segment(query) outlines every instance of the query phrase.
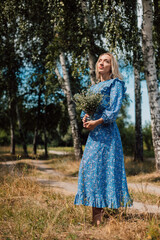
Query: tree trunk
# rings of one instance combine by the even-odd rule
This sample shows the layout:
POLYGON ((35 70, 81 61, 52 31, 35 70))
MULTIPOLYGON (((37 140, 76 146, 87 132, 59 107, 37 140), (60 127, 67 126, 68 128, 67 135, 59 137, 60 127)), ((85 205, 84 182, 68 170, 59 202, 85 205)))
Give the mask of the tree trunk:
POLYGON ((15 113, 14 108, 15 110, 14 105, 15 107, 14 102, 14 98, 11 93, 11 92, 10 90, 9 97, 9 109, 10 125, 10 152, 11 154, 15 154, 15 116, 14 111, 15 113))
POLYGON ((17 115, 18 125, 20 136, 22 143, 24 154, 26 156, 28 156, 27 148, 25 139, 22 128, 21 118, 20 117, 18 104, 16 104, 16 111, 17 115))
POLYGON ((135 147, 134 160, 143 161, 143 143, 142 128, 141 111, 141 89, 140 78, 138 66, 138 65, 137 61, 134 65, 134 71, 135 89, 135 147))
POLYGON ((11 138, 9 139, 11 139, 10 148, 10 152, 11 154, 15 154, 15 128, 14 124, 15 126, 14 121, 12 113, 10 115, 10 134, 11 138))
POLYGON ((67 99, 68 115, 69 113, 70 122, 72 133, 73 142, 75 155, 76 159, 77 160, 81 159, 82 155, 82 149, 78 127, 76 116, 75 105, 72 99, 72 94, 71 90, 70 81, 67 69, 65 57, 64 53, 61 53, 60 56, 60 62, 62 67, 63 77, 63 85, 62 83, 62 79, 58 71, 58 69, 56 69, 56 73, 58 77, 59 82, 62 84, 62 88, 64 91, 67 99))
POLYGON ((143 27, 142 32, 143 40, 143 44, 142 46, 144 63, 145 77, 146 78, 149 97, 149 101, 151 117, 152 137, 155 155, 156 165, 156 169, 160 171, 160 95, 158 87, 157 74, 156 75, 155 57, 154 53, 152 37, 153 15, 152 8, 152 4, 151 0, 142 0, 143 8, 143 27))
POLYGON ((45 154, 46 159, 48 157, 48 153, 47 144, 48 143, 47 139, 48 141, 47 136, 46 128, 44 128, 44 140, 45 154))
POLYGON ((38 100, 37 115, 36 119, 36 123, 34 135, 33 142, 33 152, 36 156, 37 152, 37 143, 38 133, 39 125, 40 111, 40 103, 41 99, 40 101, 41 95, 41 88, 39 91, 38 100))
MULTIPOLYGON (((48 152, 47 145, 48 141, 47 134, 46 123, 47 125, 46 121, 47 123, 46 118, 46 108, 45 106, 44 119, 44 140, 45 154, 46 159, 48 156, 48 152)), ((46 105, 47 107, 47 102, 46 105)))
POLYGON ((37 140, 38 134, 38 130, 37 125, 35 128, 33 142, 33 152, 36 156, 37 152, 37 140))

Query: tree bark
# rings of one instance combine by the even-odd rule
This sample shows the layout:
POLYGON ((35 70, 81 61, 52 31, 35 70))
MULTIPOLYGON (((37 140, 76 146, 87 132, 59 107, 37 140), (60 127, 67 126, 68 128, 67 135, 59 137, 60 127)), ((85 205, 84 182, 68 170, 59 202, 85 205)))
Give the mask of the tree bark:
POLYGON ((20 135, 22 143, 24 154, 26 156, 28 156, 27 148, 25 139, 22 128, 21 118, 20 117, 18 104, 16 104, 16 111, 17 115, 18 125, 20 135))
POLYGON ((76 160, 77 160, 81 159, 82 155, 82 149, 78 127, 76 116, 75 105, 72 99, 72 93, 70 83, 69 75, 67 69, 65 57, 65 54, 62 52, 60 55, 60 61, 62 68, 63 76, 63 80, 61 77, 57 68, 55 71, 57 76, 60 83, 61 84, 67 99, 68 115, 69 113, 70 122, 72 133, 73 142, 75 155, 76 160))
POLYGON ((135 147, 134 160, 143 161, 143 143, 142 126, 141 109, 141 91, 140 76, 139 71, 140 73, 138 66, 138 62, 135 62, 134 65, 134 71, 135 89, 135 147))
POLYGON ((41 89, 39 90, 38 101, 37 112, 36 123, 34 135, 33 142, 33 152, 36 156, 37 152, 37 143, 38 133, 39 125, 40 111, 40 103, 41 99, 40 101, 41 95, 41 89))
POLYGON ((157 75, 156 73, 155 56, 153 46, 152 36, 153 18, 152 4, 151 0, 142 0, 143 8, 143 30, 142 28, 143 43, 142 47, 144 64, 145 76, 147 82, 147 86, 149 97, 149 101, 151 117, 152 137, 155 155, 156 167, 157 170, 160 170, 160 93, 158 87, 157 75))
POLYGON ((46 159, 48 157, 48 153, 47 144, 48 142, 46 129, 44 126, 44 140, 45 154, 46 159))
POLYGON ((44 110, 44 141, 45 155, 46 159, 48 156, 48 151, 47 146, 48 142, 47 133, 46 124, 47 126, 47 119, 45 118, 47 118, 46 114, 46 110, 47 102, 44 110))
POLYGON ((10 148, 10 152, 11 154, 15 154, 15 128, 14 124, 15 126, 14 121, 12 111, 10 111, 10 134, 11 138, 9 139, 11 139, 10 148))
POLYGON ((10 88, 9 97, 9 110, 10 126, 10 152, 11 154, 15 154, 15 116, 14 111, 15 113, 14 109, 15 110, 14 106, 15 106, 14 102, 15 102, 14 96, 12 96, 11 90, 10 88))
POLYGON ((37 152, 37 142, 38 130, 37 125, 35 128, 33 142, 33 152, 36 156, 37 152))

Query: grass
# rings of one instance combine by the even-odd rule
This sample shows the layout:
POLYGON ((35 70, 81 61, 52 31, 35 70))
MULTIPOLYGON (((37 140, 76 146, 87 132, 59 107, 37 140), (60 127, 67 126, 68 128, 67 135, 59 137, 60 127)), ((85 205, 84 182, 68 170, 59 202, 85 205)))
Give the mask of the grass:
POLYGON ((25 178, 23 174, 21 176, 17 175, 17 171, 13 171, 10 174, 3 171, 0 178, 0 239, 10 240, 14 239, 27 240, 35 239, 42 240, 61 240, 65 239, 92 240, 112 239, 129 240, 142 240, 153 239, 158 240, 160 235, 159 224, 160 226, 160 220, 157 215, 141 214, 135 212, 125 211, 122 208, 117 214, 112 211, 108 212, 106 208, 106 217, 102 225, 98 228, 91 226, 91 208, 82 206, 74 206, 74 196, 66 196, 55 192, 51 189, 42 187, 33 181, 25 178))
MULTIPOLYGON (((67 196, 61 193, 58 193, 51 188, 41 186, 29 178, 31 175, 40 176, 42 174, 29 164, 29 159, 24 162, 19 161, 20 152, 12 158, 6 151, 2 152, 0 147, 1 154, 0 161, 12 160, 17 159, 17 163, 12 168, 9 164, 8 168, 0 165, 0 239, 5 240, 32 240, 36 239, 41 240, 83 240, 103 240, 107 239, 114 240, 160 240, 160 216, 146 213, 142 214, 135 211, 121 209, 117 214, 105 208, 106 216, 102 225, 98 228, 92 226, 91 221, 91 208, 82 206, 74 206, 74 195, 67 196)), ((143 163, 134 163, 131 158, 125 156, 125 163, 128 182, 147 182, 158 185, 160 181, 159 174, 155 172, 155 166, 153 162, 146 161, 143 163)), ((69 154, 64 156, 50 154, 49 159, 45 161, 48 166, 64 174, 63 181, 77 181, 78 170, 80 162, 74 160, 73 152, 68 149, 69 154)), ((155 204, 159 205, 159 197, 154 195, 142 192, 143 193, 130 191, 135 201, 140 201, 149 204, 155 204)), ((40 155, 36 158, 43 159, 40 155)), ((57 148, 53 150, 63 151, 57 148)), ((48 175, 48 178, 52 177, 48 175)))
POLYGON ((139 202, 141 202, 145 204, 148 204, 160 206, 160 196, 148 193, 142 192, 144 191, 140 192, 142 191, 135 192, 135 191, 131 189, 132 190, 129 190, 130 195, 131 195, 134 200, 134 201, 139 202))
POLYGON ((146 159, 145 158, 143 162, 140 162, 134 161, 132 157, 125 156, 124 158, 125 164, 125 168, 127 176, 134 176, 139 174, 143 174, 155 172, 156 171, 155 162, 151 160, 146 159))
MULTIPOLYGON (((72 147, 67 147, 63 146, 61 147, 48 147, 48 151, 52 150, 55 151, 63 151, 69 153, 74 153, 74 148, 72 147)), ((0 154, 9 153, 10 153, 10 146, 0 146, 0 154)), ((16 145, 15 150, 16 153, 23 155, 23 149, 21 145, 16 145)), ((33 146, 31 145, 27 145, 27 150, 29 154, 32 154, 33 150, 33 146)), ((38 145, 37 150, 38 152, 42 152, 40 151, 44 150, 44 147, 40 145, 38 145)), ((82 148, 84 151, 85 146, 83 144, 82 148)))
POLYGON ((79 161, 75 161, 74 159, 74 155, 70 155, 64 156, 55 155, 52 160, 51 162, 50 160, 49 166, 54 169, 57 169, 55 170, 59 171, 67 176, 73 177, 77 177, 78 176, 79 166, 80 162, 79 161))
POLYGON ((156 186, 160 186, 160 174, 157 172, 153 172, 149 173, 140 173, 134 176, 128 176, 127 178, 128 182, 142 183, 155 185, 156 186))
POLYGON ((144 158, 144 162, 134 162, 132 158, 130 157, 125 157, 125 168, 128 182, 143 183, 147 183, 155 185, 160 186, 160 174, 156 170, 155 162, 151 160, 145 159, 144 158))
MULTIPOLYGON (((134 162, 132 157, 127 157, 126 155, 125 160, 125 166, 127 178, 128 182, 131 182, 148 183, 160 186, 160 178, 159 173, 156 172, 155 163, 155 162, 146 158, 145 158, 143 163, 134 162)), ((49 159, 49 163, 47 162, 48 166, 57 170, 66 175, 66 180, 69 180, 68 177, 73 177, 72 180, 73 182, 74 178, 78 176, 79 165, 80 163, 74 160, 73 149, 73 147, 58 147, 54 148, 49 148, 49 150, 60 151, 64 151, 69 153, 65 156, 61 155, 49 154, 48 161, 49 159)), ((15 155, 11 155, 7 152, 9 151, 9 147, 0 147, 0 161, 13 160, 23 159, 23 154, 21 157, 22 148, 18 147, 18 148, 20 152, 16 152, 19 153, 15 155)), ((41 150, 37 156, 33 156, 31 153, 29 159, 41 159, 45 160, 45 158, 41 152, 41 150)), ((29 151, 33 150, 32 149, 31 146, 28 147, 29 151)), ((77 182, 76 178, 75 179, 77 182)))

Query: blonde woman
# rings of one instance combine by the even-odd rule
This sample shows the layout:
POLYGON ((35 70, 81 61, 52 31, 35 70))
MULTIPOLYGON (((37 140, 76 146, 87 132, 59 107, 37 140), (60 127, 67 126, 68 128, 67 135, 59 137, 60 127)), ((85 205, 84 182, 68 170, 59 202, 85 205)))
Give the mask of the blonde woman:
POLYGON ((79 171, 78 184, 78 191, 76 195, 74 204, 79 205, 81 204, 92 207, 93 221, 93 225, 98 225, 102 222, 103 210, 104 207, 115 209, 132 205, 132 200, 129 195, 128 190, 124 165, 124 160, 121 139, 118 128, 116 123, 116 119, 121 107, 123 98, 125 97, 125 90, 126 92, 125 84, 119 71, 117 62, 114 56, 109 53, 105 53, 100 55, 96 64, 96 68, 97 84, 91 86, 92 91, 96 92, 100 92, 103 94, 103 98, 98 109, 94 115, 94 120, 86 121, 88 115, 83 112, 81 114, 84 128, 88 129, 90 131, 85 148, 79 171))

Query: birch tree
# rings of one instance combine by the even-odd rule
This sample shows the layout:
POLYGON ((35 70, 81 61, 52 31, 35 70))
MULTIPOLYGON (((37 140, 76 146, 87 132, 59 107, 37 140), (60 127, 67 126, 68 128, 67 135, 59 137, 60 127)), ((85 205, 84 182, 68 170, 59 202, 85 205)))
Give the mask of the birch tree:
POLYGON ((140 76, 142 61, 142 52, 140 44, 140 41, 142 37, 140 33, 139 32, 138 25, 137 6, 138 4, 136 0, 134 3, 133 1, 133 7, 135 14, 132 15, 133 31, 134 32, 132 41, 133 43, 133 57, 134 77, 134 81, 135 101, 135 143, 134 160, 143 161, 143 143, 142 124, 142 116, 141 97, 141 81, 140 76))
POLYGON ((72 133, 73 143, 76 160, 77 160, 81 159, 82 155, 82 149, 80 137, 78 127, 76 116, 75 105, 72 99, 72 92, 71 88, 69 75, 68 73, 66 61, 64 52, 61 52, 60 57, 60 61, 62 69, 63 75, 63 79, 61 76, 57 67, 55 71, 56 72, 59 82, 66 96, 67 100, 67 105, 70 122, 72 133))
POLYGON ((149 98, 149 102, 151 117, 152 137, 155 155, 156 167, 157 170, 160 170, 160 94, 158 86, 157 76, 156 72, 155 57, 153 45, 152 32, 153 22, 153 18, 152 1, 150 0, 142 0, 143 10, 143 26, 142 30, 143 42, 142 51, 143 49, 143 55, 144 65, 145 77, 147 82, 147 86, 149 98))
POLYGON ((16 1, 8 1, 10 0, 4 1, 4 0, 0 2, 0 8, 1 12, 0 19, 0 55, 1 63, 0 61, 1 77, 5 87, 4 91, 7 96, 10 124, 10 150, 11 154, 15 154, 15 139, 16 117, 16 96, 18 88, 18 84, 19 78, 18 78, 20 67, 24 66, 22 65, 22 59, 18 53, 17 49, 18 47, 17 40, 19 36, 17 31, 18 27, 16 11, 18 10, 18 9, 16 1))
POLYGON ((134 160, 138 160, 143 161, 143 143, 142 128, 141 105, 141 91, 140 74, 140 69, 137 61, 133 63, 134 69, 134 81, 135 99, 135 147, 134 156, 134 160))

